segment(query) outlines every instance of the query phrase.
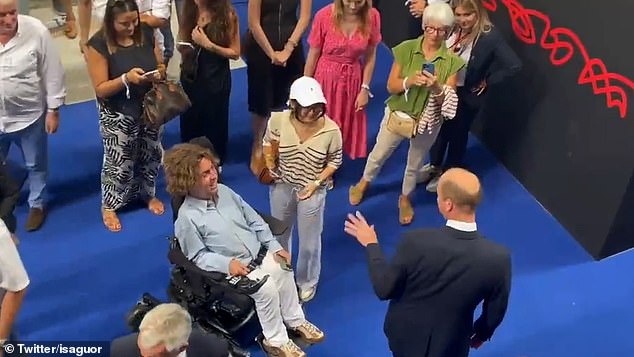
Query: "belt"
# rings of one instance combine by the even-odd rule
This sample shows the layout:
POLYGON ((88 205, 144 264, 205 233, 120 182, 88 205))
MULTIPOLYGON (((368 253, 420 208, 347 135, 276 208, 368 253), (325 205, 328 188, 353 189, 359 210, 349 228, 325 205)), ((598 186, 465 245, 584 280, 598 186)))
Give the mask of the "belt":
POLYGON ((256 258, 251 261, 248 266, 249 271, 253 270, 262 264, 262 262, 268 251, 267 247, 263 245, 261 245, 256 258))

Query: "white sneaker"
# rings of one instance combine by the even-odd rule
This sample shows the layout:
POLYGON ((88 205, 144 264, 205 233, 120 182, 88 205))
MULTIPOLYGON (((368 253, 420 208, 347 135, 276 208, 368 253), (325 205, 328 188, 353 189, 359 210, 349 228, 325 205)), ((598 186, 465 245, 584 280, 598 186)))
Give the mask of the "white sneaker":
POLYGON ((316 293, 316 287, 312 287, 304 290, 300 289, 299 293, 299 297, 300 301, 304 303, 309 301, 313 299, 316 293))
POLYGON ((441 176, 435 176, 426 186, 426 190, 431 193, 435 193, 437 192, 437 188, 440 177, 441 176))
POLYGON ((416 179, 417 184, 423 183, 427 183, 434 179, 440 172, 441 171, 439 167, 433 166, 428 163, 427 165, 426 163, 418 173, 417 180, 416 179))

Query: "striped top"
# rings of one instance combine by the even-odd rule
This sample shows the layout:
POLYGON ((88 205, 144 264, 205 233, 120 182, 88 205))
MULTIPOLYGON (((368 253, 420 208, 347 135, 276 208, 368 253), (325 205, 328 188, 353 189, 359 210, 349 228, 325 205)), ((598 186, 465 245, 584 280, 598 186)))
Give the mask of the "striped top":
POLYGON ((325 125, 316 133, 302 143, 290 120, 290 110, 272 113, 269 120, 263 143, 267 147, 273 141, 279 142, 278 165, 279 173, 283 182, 302 189, 309 183, 317 180, 322 171, 328 166, 339 168, 342 163, 342 135, 340 129, 336 123, 325 115, 325 125))
POLYGON ((453 119, 456 114, 458 103, 458 98, 454 89, 448 85, 444 85, 443 88, 444 100, 440 104, 438 97, 431 95, 418 124, 418 134, 424 134, 426 129, 430 134, 433 130, 433 129, 442 124, 443 121, 453 119))

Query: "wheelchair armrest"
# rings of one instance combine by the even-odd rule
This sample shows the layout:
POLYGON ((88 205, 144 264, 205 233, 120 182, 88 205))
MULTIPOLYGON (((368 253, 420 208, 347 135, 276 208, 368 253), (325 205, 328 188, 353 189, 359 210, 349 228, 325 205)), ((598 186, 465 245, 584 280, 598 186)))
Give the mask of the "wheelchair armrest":
POLYGON ((172 237, 170 244, 170 249, 168 255, 169 261, 174 265, 182 268, 191 273, 195 274, 212 283, 225 289, 248 295, 252 294, 259 290, 262 285, 268 280, 269 276, 265 275, 262 279, 252 280, 245 276, 237 277, 237 280, 229 279, 228 274, 218 272, 203 270, 186 257, 182 251, 177 237, 172 237))

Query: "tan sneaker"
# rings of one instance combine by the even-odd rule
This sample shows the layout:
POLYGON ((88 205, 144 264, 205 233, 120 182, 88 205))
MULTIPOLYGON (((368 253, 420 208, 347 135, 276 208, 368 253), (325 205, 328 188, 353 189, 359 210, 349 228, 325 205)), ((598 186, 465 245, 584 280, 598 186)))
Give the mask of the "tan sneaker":
POLYGON ((291 339, 287 343, 280 347, 275 347, 270 344, 267 339, 263 339, 262 344, 265 351, 269 356, 274 357, 306 357, 306 353, 299 348, 291 339))
POLYGON ((322 331, 309 321, 306 321, 297 327, 289 329, 298 335, 303 340, 307 343, 311 344, 315 344, 323 341, 326 335, 322 331))

